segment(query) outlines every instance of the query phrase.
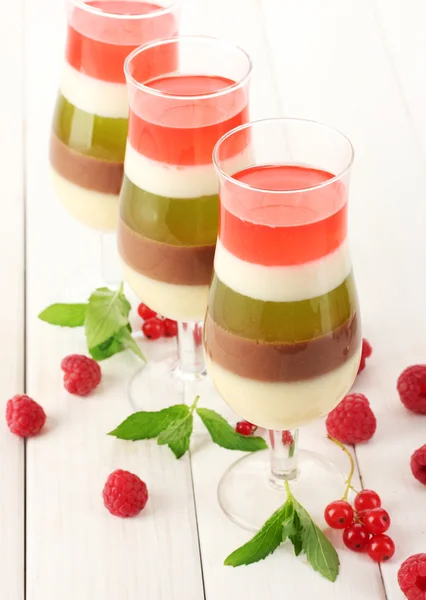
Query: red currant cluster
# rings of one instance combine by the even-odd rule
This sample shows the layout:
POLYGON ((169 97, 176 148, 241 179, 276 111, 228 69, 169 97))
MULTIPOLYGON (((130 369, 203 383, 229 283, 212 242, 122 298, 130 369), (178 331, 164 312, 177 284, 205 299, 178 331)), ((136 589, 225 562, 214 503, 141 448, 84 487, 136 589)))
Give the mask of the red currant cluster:
POLYGON ((146 305, 142 303, 138 307, 138 314, 144 321, 142 327, 142 331, 145 337, 152 340, 156 340, 162 337, 175 337, 177 334, 177 322, 171 319, 166 318, 162 318, 153 310, 146 305))
POLYGON ((355 552, 362 552, 366 551, 371 559, 376 562, 385 562, 394 556, 395 546, 393 540, 384 533, 389 529, 391 521, 388 512, 381 507, 381 500, 378 494, 372 490, 365 489, 356 495, 353 508, 345 499, 332 502, 325 507, 324 519, 331 528, 343 530, 343 541, 346 547, 355 552))

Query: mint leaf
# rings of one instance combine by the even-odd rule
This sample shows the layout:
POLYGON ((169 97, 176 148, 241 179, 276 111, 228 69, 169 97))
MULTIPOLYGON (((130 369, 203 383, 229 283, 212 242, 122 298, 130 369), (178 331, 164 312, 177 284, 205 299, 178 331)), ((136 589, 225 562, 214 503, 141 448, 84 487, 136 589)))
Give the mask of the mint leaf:
POLYGON ((174 405, 160 411, 153 412, 143 411, 137 412, 131 415, 126 419, 115 429, 108 434, 124 440, 138 440, 155 438, 173 422, 183 418, 188 414, 189 410, 188 406, 184 405, 174 405))
POLYGON ((39 319, 53 325, 56 325, 64 327, 79 327, 84 325, 87 311, 87 304, 63 304, 57 303, 49 306, 38 315, 39 319))
POLYGON ((292 501, 292 512, 291 516, 284 521, 283 526, 283 539, 288 538, 291 542, 293 546, 295 555, 297 556, 301 554, 303 551, 302 528, 300 522, 297 512, 294 511, 294 506, 292 501))
POLYGON ((101 361, 111 357, 116 354, 122 352, 125 348, 123 344, 119 338, 120 333, 123 329, 127 331, 127 327, 125 327, 120 330, 113 336, 104 342, 93 348, 89 348, 89 352, 93 359, 97 361, 101 361))
POLYGON ((248 542, 233 552, 224 560, 224 565, 236 567, 242 565, 246 565, 257 562, 265 558, 276 550, 281 544, 283 535, 282 530, 283 523, 286 517, 287 504, 292 499, 288 499, 284 506, 280 507, 266 522, 255 536, 248 542))
POLYGON ((88 348, 94 348, 113 337, 116 332, 128 324, 128 316, 131 308, 129 303, 123 294, 121 285, 120 290, 114 291, 104 288, 99 288, 93 292, 89 299, 85 323, 85 328, 88 348))
POLYGON ((249 437, 238 434, 224 418, 213 410, 202 408, 197 408, 196 412, 207 429, 214 443, 226 449, 252 452, 268 448, 264 439, 260 437, 249 437))
POLYGON ((307 512, 297 501, 293 496, 294 509, 300 521, 301 531, 301 539, 303 550, 306 554, 308 561, 314 570, 318 572, 331 582, 335 581, 339 572, 339 559, 335 548, 315 523, 307 512))
POLYGON ((131 335, 130 329, 126 327, 119 330, 114 336, 117 341, 121 343, 122 349, 129 349, 146 363, 147 361, 139 346, 131 335))
POLYGON ((184 417, 170 423, 167 429, 163 430, 158 437, 157 442, 159 445, 163 445, 167 444, 178 460, 180 458, 186 453, 189 448, 190 440, 193 428, 193 416, 188 407, 187 406, 188 414, 184 417))

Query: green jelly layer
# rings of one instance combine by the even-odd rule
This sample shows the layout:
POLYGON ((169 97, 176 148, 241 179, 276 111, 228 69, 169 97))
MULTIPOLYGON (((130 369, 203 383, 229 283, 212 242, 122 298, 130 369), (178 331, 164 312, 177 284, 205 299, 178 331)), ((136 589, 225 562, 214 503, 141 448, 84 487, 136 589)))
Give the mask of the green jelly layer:
POLYGON ((139 188, 125 176, 121 192, 121 218, 131 230, 143 236, 155 241, 178 246, 204 246, 216 243, 218 224, 218 195, 186 199, 164 197, 147 192, 139 188))
POLYGON ((271 343, 279 342, 290 343, 308 341, 331 332, 345 323, 358 309, 357 293, 352 272, 338 287, 326 294, 307 300, 288 302, 275 302, 256 300, 238 293, 228 287, 215 275, 210 289, 209 310, 212 319, 225 330, 241 337, 271 343))
POLYGON ((123 118, 106 118, 82 111, 73 105, 63 96, 59 95, 57 101, 53 119, 53 129, 59 139, 70 148, 82 154, 100 159, 120 162, 124 161, 126 147, 128 124, 128 120, 123 118))

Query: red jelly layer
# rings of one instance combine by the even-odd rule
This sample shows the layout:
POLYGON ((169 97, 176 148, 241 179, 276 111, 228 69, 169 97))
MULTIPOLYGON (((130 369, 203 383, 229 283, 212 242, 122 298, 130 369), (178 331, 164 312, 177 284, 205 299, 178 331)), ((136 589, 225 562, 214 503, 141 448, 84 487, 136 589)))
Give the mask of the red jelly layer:
MULTIPOLYGON (((129 140, 134 149, 143 155, 153 160, 174 165, 191 165, 208 164, 212 162, 212 151, 219 138, 230 130, 248 121, 247 90, 241 88, 230 90, 222 95, 204 99, 203 95, 216 92, 234 86, 235 82, 225 77, 197 75, 183 75, 157 78, 147 84, 151 88, 188 99, 159 96, 137 90, 130 103, 129 130, 129 140)), ((246 136, 241 138, 235 137, 235 142, 227 145, 227 156, 234 156, 242 151, 247 145, 246 136)))
MULTIPOLYGON (((125 59, 131 51, 143 44, 162 37, 171 37, 177 34, 177 23, 174 14, 164 14, 147 18, 136 19, 116 18, 98 13, 93 14, 75 6, 69 21, 66 51, 66 61, 77 70, 87 75, 100 80, 119 83, 126 83, 123 68, 125 59)), ((125 15, 142 15, 159 11, 162 7, 154 3, 125 0, 95 0, 86 4, 110 14, 125 15)))
POLYGON ((337 249, 347 237, 347 189, 342 181, 332 181, 327 184, 335 176, 325 171, 297 166, 279 166, 272 165, 254 167, 240 172, 232 177, 257 189, 243 188, 237 184, 227 181, 222 185, 219 231, 219 236, 224 246, 234 255, 248 262, 270 266, 302 264, 322 257, 337 249), (289 192, 268 194, 266 190, 289 192), (320 186, 311 190, 312 186, 320 186))

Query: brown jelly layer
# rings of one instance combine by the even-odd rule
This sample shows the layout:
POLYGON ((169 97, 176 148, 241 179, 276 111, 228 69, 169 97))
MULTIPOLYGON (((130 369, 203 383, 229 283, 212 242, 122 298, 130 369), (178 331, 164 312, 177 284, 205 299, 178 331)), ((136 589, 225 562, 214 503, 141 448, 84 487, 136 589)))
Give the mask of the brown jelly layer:
POLYGON ((202 246, 179 246, 158 242, 142 236, 132 230, 120 219, 118 227, 118 246, 121 257, 126 264, 139 273, 152 279, 172 284, 183 285, 209 285, 212 279, 215 244, 202 246))
POLYGON ((352 315, 348 321, 328 334, 307 341, 294 343, 270 343, 241 337, 227 331, 214 322, 209 313, 206 318, 204 332, 206 343, 206 352, 211 359, 226 369, 242 377, 267 382, 290 382, 301 381, 322 375, 341 367, 359 348, 361 341, 361 333, 356 314, 352 315))
POLYGON ((69 181, 81 187, 103 193, 117 195, 120 193, 123 177, 123 163, 119 162, 104 160, 81 154, 70 148, 65 144, 53 133, 51 137, 50 150, 50 161, 52 166, 57 173, 69 181))

